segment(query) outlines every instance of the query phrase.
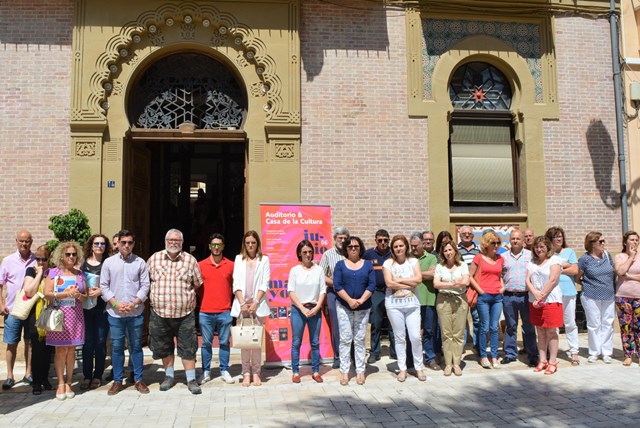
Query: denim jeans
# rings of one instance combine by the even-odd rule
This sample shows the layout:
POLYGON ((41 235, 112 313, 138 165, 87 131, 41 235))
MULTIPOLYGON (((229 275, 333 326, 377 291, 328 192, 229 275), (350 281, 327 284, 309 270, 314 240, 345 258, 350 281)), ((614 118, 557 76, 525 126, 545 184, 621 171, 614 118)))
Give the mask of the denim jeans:
POLYGON ((108 319, 110 327, 111 337, 112 356, 113 380, 119 382, 123 382, 123 376, 125 341, 125 336, 129 343, 130 355, 130 359, 133 363, 135 381, 142 380, 143 370, 143 362, 142 339, 144 320, 144 315, 143 314, 133 317, 123 317, 119 318, 108 315, 108 319))
POLYGON ((490 336, 491 354, 494 359, 498 359, 499 325, 499 321, 502 308, 503 294, 493 294, 485 293, 478 296, 477 308, 480 321, 480 328, 478 340, 479 351, 481 358, 487 358, 487 332, 490 332, 490 336))
POLYGON ((340 352, 339 350, 340 346, 340 341, 339 324, 336 306, 338 304, 336 294, 331 287, 331 291, 327 290, 327 296, 326 294, 329 319, 330 330, 331 338, 331 342, 334 355, 334 361, 338 361, 340 352))
POLYGON ((203 372, 209 372, 212 358, 212 344, 215 330, 217 329, 219 338, 219 354, 220 372, 228 371, 229 367, 230 349, 229 342, 230 330, 233 319, 229 311, 218 313, 209 313, 199 312, 199 321, 202 337, 202 344, 201 348, 203 372))
POLYGON ((105 367, 107 337, 109 332, 109 324, 106 311, 103 307, 95 307, 89 310, 83 310, 85 325, 85 341, 82 348, 83 368, 84 379, 102 379, 105 367))
POLYGON ((530 362, 536 362, 539 357, 537 347, 535 327, 530 323, 529 314, 528 295, 519 296, 509 295, 505 294, 503 298, 503 304, 506 327, 503 348, 506 357, 516 359, 518 355, 517 342, 517 336, 518 318, 522 319, 522 332, 524 348, 527 353, 530 362))
MULTIPOLYGON (((381 341, 382 331, 385 321, 386 316, 385 301, 385 292, 383 291, 375 290, 371 298, 372 306, 370 312, 369 322, 371 323, 370 344, 370 354, 372 355, 379 356, 381 352, 381 341)), ((395 340, 391 325, 391 323, 388 323, 388 335, 390 342, 390 355, 395 355, 395 340)))
POLYGON ((435 306, 421 306, 421 314, 423 334, 422 343, 425 356, 425 361, 427 364, 436 359, 436 353, 441 352, 442 348, 441 337, 439 333, 438 322, 438 318, 435 306))
POLYGON ((305 325, 308 325, 309 339, 311 349, 312 367, 313 373, 318 373, 320 361, 319 337, 322 319, 320 311, 308 319, 297 307, 292 305, 290 318, 292 330, 292 344, 291 355, 292 369, 293 373, 299 373, 300 349, 303 337, 305 325))

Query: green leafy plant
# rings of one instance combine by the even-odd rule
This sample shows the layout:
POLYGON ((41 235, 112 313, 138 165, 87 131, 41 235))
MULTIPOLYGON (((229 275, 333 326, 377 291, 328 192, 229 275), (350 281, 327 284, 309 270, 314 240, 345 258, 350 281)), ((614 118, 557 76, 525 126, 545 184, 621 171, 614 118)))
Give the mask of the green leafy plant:
POLYGON ((53 251, 60 242, 71 241, 75 241, 83 245, 91 235, 91 231, 88 218, 81 210, 73 208, 66 214, 54 215, 49 218, 50 222, 49 229, 52 230, 56 239, 50 240, 46 244, 53 251))

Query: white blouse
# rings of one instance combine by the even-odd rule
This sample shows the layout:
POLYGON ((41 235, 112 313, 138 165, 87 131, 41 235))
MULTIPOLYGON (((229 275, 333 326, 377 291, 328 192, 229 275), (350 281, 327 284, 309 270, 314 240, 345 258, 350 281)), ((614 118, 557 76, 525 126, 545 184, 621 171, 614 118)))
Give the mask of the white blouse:
POLYGON ((296 265, 290 270, 287 288, 289 292, 295 292, 301 304, 317 303, 320 295, 326 294, 326 289, 325 276, 322 268, 315 264, 308 270, 301 265, 296 265))

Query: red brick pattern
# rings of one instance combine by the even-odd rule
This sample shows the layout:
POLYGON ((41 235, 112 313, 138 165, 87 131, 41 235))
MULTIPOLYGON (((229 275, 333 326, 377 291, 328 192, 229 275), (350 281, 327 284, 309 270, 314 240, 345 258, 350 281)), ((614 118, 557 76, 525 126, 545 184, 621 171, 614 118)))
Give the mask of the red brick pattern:
POLYGON ((407 103, 406 30, 404 12, 392 9, 387 11, 369 2, 350 2, 351 8, 339 7, 326 2, 312 0, 302 2, 301 25, 302 89, 301 197, 302 203, 326 203, 332 206, 333 224, 348 227, 351 233, 359 235, 371 246, 376 229, 385 228, 392 234, 424 229, 429 227, 427 173, 427 119, 408 118, 407 103))
POLYGON ((52 233, 47 229, 49 216, 68 211, 69 163, 70 130, 69 125, 71 66, 71 38, 74 1, 69 0, 2 0, 0 7, 0 172, 0 258, 15 250, 15 239, 17 231, 22 228, 30 230, 34 237, 34 248, 52 237, 52 233))
POLYGON ((619 251, 621 247, 621 215, 619 207, 619 183, 611 55, 608 21, 604 19, 596 20, 572 17, 557 17, 555 21, 559 105, 560 109, 560 120, 544 122, 544 149, 547 220, 549 226, 558 225, 565 229, 569 245, 578 251, 584 251, 584 236, 591 230, 598 230, 603 233, 610 251, 619 251))

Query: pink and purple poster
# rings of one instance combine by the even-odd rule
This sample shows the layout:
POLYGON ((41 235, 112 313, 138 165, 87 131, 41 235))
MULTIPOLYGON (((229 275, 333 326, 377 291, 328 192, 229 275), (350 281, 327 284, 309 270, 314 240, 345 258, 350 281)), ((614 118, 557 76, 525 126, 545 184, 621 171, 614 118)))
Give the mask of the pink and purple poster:
MULTIPOLYGON (((289 317, 291 304, 287 291, 288 276, 291 268, 299 263, 296 254, 296 247, 301 240, 306 239, 313 243, 315 252, 314 261, 318 263, 323 253, 332 247, 331 212, 330 206, 316 205, 295 205, 261 204, 260 210, 261 218, 263 253, 269 256, 271 267, 271 281, 268 293, 268 301, 272 312, 265 322, 266 363, 282 363, 289 362, 291 358, 291 345, 292 335, 289 317)), ((320 337, 320 348, 321 358, 333 358, 333 353, 327 319, 324 310, 320 337)), ((310 360, 310 348, 308 334, 305 328, 300 355, 301 362, 310 360)))

